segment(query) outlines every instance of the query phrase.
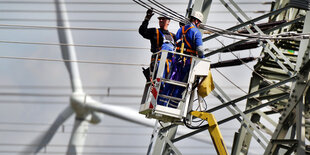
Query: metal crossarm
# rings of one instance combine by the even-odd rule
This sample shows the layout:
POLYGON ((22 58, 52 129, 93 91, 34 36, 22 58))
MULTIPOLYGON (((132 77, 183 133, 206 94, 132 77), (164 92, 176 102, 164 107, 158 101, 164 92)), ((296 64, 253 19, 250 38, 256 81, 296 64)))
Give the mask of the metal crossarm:
POLYGON ((222 108, 230 105, 234 103, 236 103, 240 101, 251 97, 263 92, 267 91, 271 89, 279 86, 284 84, 288 82, 291 82, 296 80, 296 76, 294 76, 292 77, 277 83, 263 88, 257 91, 253 92, 249 94, 238 98, 221 105, 208 110, 206 111, 208 112, 212 112, 218 110, 222 108))

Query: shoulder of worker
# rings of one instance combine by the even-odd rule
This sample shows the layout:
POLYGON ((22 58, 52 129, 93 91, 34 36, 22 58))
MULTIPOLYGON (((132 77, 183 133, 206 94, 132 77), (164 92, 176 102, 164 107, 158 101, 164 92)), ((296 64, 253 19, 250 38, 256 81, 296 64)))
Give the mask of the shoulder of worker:
POLYGON ((140 24, 140 29, 142 27, 146 27, 146 29, 149 23, 149 20, 144 19, 142 22, 141 26, 140 24))
POLYGON ((182 32, 182 27, 180 27, 177 32, 175 36, 176 40, 177 39, 181 38, 182 32))
POLYGON ((193 26, 194 27, 190 29, 193 31, 194 31, 198 30, 197 26, 194 24, 189 24, 187 28, 188 28, 193 26))
POLYGON ((139 29, 139 34, 144 37, 144 38, 149 39, 153 38, 156 34, 156 28, 147 28, 147 26, 143 26, 141 25, 139 29))
POLYGON ((144 33, 142 32, 147 31, 154 32, 155 34, 156 28, 152 27, 154 28, 148 28, 149 21, 148 20, 144 20, 140 26, 139 28, 139 32, 144 33))
POLYGON ((178 31, 182 31, 183 28, 184 27, 184 31, 185 31, 189 29, 189 31, 192 31, 196 29, 198 30, 197 27, 194 24, 187 24, 188 25, 182 26, 179 29, 178 31), (193 25, 194 27, 192 27, 193 25), (192 27, 192 28, 191 27, 192 27))

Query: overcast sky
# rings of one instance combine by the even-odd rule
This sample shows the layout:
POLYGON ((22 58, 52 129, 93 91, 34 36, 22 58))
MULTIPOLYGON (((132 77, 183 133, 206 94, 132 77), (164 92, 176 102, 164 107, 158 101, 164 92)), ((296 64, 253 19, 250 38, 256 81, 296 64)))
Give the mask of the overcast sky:
MULTIPOLYGON (((59 46, 51 44, 58 44, 56 21, 55 7, 52 0, 24 0, 4 1, 0 0, 0 83, 0 155, 23 153, 24 148, 31 144, 34 139, 46 131, 57 116, 69 103, 69 97, 71 92, 68 74, 63 62, 53 61, 31 60, 24 58, 41 58, 53 60, 62 60, 59 46), (24 26, 37 26, 29 28, 24 26)), ((150 59, 149 42, 141 37, 137 30, 145 15, 145 9, 129 0, 68 0, 67 6, 71 27, 76 28, 85 28, 82 30, 72 29, 75 45, 82 45, 76 47, 77 56, 79 60, 99 63, 79 63, 81 77, 86 93, 92 95, 96 99, 104 103, 129 107, 138 111, 145 81, 140 65, 120 65, 102 64, 109 63, 149 64, 150 59), (117 31, 101 30, 105 28, 118 29, 117 31), (112 96, 105 96, 109 91, 112 96)), ((137 155, 146 153, 152 130, 135 124, 126 122, 109 116, 104 116, 100 124, 90 126, 85 148, 85 154, 120 155, 130 154, 137 155)), ((218 69, 225 77, 215 70, 212 70, 213 78, 232 99, 246 94, 227 81, 226 77, 247 92, 252 71, 245 66, 218 69)), ((213 1, 207 24, 221 28, 228 28, 237 24, 237 20, 216 0, 213 1)), ((56 134, 44 154, 65 154, 71 131, 74 117, 71 117, 56 134)), ((188 139, 175 144, 183 154, 189 155, 210 153, 215 155, 215 151, 212 145, 188 139)), ((226 144, 231 147, 234 134, 241 124, 236 121, 231 121, 220 126, 226 144)), ((240 4, 241 8, 252 18, 262 15, 253 11, 269 11, 270 5, 256 4, 240 4)), ((170 8, 184 15, 187 5, 187 1, 157 0, 170 8), (168 4, 163 2, 174 2, 168 4)), ((259 56, 261 48, 256 50, 235 52, 240 57, 259 56)), ((230 59, 236 59, 230 54, 214 55, 209 59, 213 62, 230 59)), ((215 49, 223 46, 215 40, 204 43, 205 48, 215 49)), ((226 109, 215 113, 216 120, 220 120, 231 115, 226 109)), ((212 96, 208 96, 207 101, 209 108, 221 103, 212 96)), ((172 21, 169 30, 175 33, 178 28, 178 23, 172 21)), ((150 28, 158 25, 156 14, 150 22, 150 28)), ((223 38, 218 38, 226 45, 235 41, 223 38)), ((250 151, 259 153, 263 151, 255 142, 257 147, 250 151)), ((245 102, 239 102, 239 108, 243 110, 245 102)), ((210 141, 209 135, 206 130, 203 136, 210 141)), ((238 0, 235 2, 249 2, 245 0, 238 0)), ((252 67, 256 62, 248 64, 252 67)))

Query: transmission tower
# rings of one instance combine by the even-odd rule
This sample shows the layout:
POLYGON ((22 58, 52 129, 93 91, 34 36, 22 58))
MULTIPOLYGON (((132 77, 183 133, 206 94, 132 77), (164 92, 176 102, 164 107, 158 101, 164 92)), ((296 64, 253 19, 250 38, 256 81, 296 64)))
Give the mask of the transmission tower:
MULTIPOLYGON (((301 34, 309 34, 310 30, 310 1, 304 0, 278 0, 272 3, 270 12, 251 20, 238 5, 232 0, 219 0, 237 20, 241 24, 225 29, 229 31, 236 31, 241 34, 247 34, 251 35, 258 34, 262 36, 267 34, 270 36, 280 34, 285 34, 290 39, 257 39, 256 41, 242 40, 210 52, 205 55, 210 56, 217 53, 230 52, 258 47, 262 46, 261 58, 254 67, 249 87, 249 91, 247 95, 231 100, 220 87, 215 84, 216 88, 213 94, 224 104, 217 107, 207 110, 207 112, 213 112, 225 107, 232 113, 232 116, 219 121, 218 125, 236 119, 240 122, 241 126, 235 136, 231 153, 235 155, 248 154, 251 149, 251 145, 252 140, 258 143, 266 155, 273 154, 293 154, 304 155, 310 152, 309 148, 306 144, 306 139, 310 140, 310 122, 309 87, 310 69, 309 56, 310 46, 309 38, 303 38, 301 35, 299 39, 293 38, 301 34), (236 105, 236 103, 246 99, 246 107, 245 111, 241 111, 236 105), (269 18, 268 23, 262 24, 256 24, 259 20, 269 18), (240 16, 232 9, 233 8, 239 12, 240 16)), ((149 149, 148 154, 182 154, 174 143, 190 137, 208 129, 208 125, 195 129, 194 131, 178 137, 175 137, 178 125, 168 123, 159 128, 155 127, 149 149)), ((220 34, 215 34, 203 39, 204 42, 220 36, 220 34)), ((212 5, 212 1, 202 1, 199 3, 205 7, 205 4, 212 5)), ((190 0, 189 6, 193 3, 190 0)), ((199 4, 196 0, 194 4, 199 4)))

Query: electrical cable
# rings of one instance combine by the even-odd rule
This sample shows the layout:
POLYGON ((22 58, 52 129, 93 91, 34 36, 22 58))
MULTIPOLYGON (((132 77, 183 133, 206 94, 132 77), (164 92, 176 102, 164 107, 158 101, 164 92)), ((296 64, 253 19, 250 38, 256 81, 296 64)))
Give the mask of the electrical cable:
POLYGON ((182 15, 169 8, 164 5, 163 5, 155 0, 153 0, 155 2, 152 2, 152 0, 148 0, 150 2, 159 7, 165 11, 173 15, 178 18, 182 21, 186 21, 187 19, 182 15))
POLYGON ((80 63, 93 64, 110 65, 116 65, 133 66, 140 66, 145 67, 150 65, 148 64, 138 64, 128 63, 114 62, 110 62, 94 61, 77 60, 76 61, 70 60, 57 59, 43 58, 24 57, 20 57, 6 56, 0 56, 0 59, 10 59, 27 60, 44 61, 61 62, 73 62, 80 63))
MULTIPOLYGON (((101 128, 131 128, 135 128, 135 129, 139 128, 143 128, 145 127, 134 124, 127 125, 123 124, 112 124, 106 123, 108 124, 102 124, 93 125, 92 127, 96 128, 94 129, 101 128)), ((0 126, 5 125, 22 126, 50 126, 53 124, 51 123, 35 123, 17 122, 1 122, 0 120, 0 126)), ((63 124, 60 126, 64 127, 68 127, 69 128, 74 127, 74 124, 69 123, 67 124, 63 124)), ((222 129, 223 130, 230 130, 231 128, 229 127, 225 128, 224 126, 222 129)), ((15 130, 18 127, 14 127, 15 130)), ((86 125, 84 126, 88 126, 90 125, 86 125)), ((82 124, 81 126, 83 126, 82 124)))
MULTIPOLYGON (((232 55, 236 57, 243 64, 254 73, 260 77, 260 78, 264 79, 264 81, 271 85, 272 83, 267 79, 261 75, 256 71, 249 66, 242 60, 231 51, 230 51, 232 55)), ((280 87, 277 87, 275 88, 285 93, 288 93, 285 90, 280 87)), ((246 94, 248 93, 246 92, 233 83, 232 84, 234 85, 240 90, 244 92, 246 94)), ((220 72, 219 72, 220 71, 216 69, 218 72, 229 81, 230 81, 230 79, 226 77, 220 72)), ((221 43, 224 48, 225 46, 220 40, 216 39, 217 41, 221 43)), ((255 100, 259 102, 261 102, 260 100, 255 97, 254 98, 255 100)))
MULTIPOLYGON (((89 19, 70 19, 69 21, 67 20, 61 20, 62 21, 72 22, 93 23, 107 23, 105 22, 114 23, 112 22, 119 23, 141 23, 141 21, 139 20, 107 20, 99 19, 101 20, 89 19)), ((15 21, 22 22, 20 21, 33 22, 55 22, 60 21, 60 20, 54 19, 46 19, 40 18, 42 19, 36 18, 37 19, 31 18, 0 18, 0 21, 15 21)))
MULTIPOLYGON (((108 124, 110 123, 102 125, 100 124, 92 126, 95 128, 139 128, 139 127, 143 128, 144 127, 134 124, 127 125, 121 124, 108 124)), ((54 124, 52 123, 34 123, 18 122, 2 122, 1 120, 0 125, 7 125, 24 126, 50 126, 54 124)), ((67 124, 63 124, 60 126, 65 127, 74 127, 74 124, 69 123, 67 124)), ((87 126, 89 125, 84 125, 87 126)), ((81 126, 83 126, 82 124, 81 126)))
MULTIPOLYGON (((191 129, 197 128, 202 125, 202 124, 206 122, 207 121, 200 118, 193 117, 191 122, 194 123, 198 123, 200 124, 193 126, 195 125, 187 123, 186 119, 184 117, 183 119, 183 123, 191 129), (193 120, 195 119, 198 119, 198 121, 193 120)), ((201 110, 202 111, 206 111, 207 109, 207 104, 204 98, 202 98, 203 101, 205 105, 205 109, 201 110)), ((196 111, 198 111, 198 109, 200 106, 198 107, 197 105, 196 111)), ((199 99, 195 99, 193 102, 197 101, 199 99)))
MULTIPOLYGON (((116 10, 68 10, 65 12, 70 13, 105 13, 126 13, 124 14, 133 13, 145 13, 145 11, 136 11, 138 10, 131 11, 133 10, 128 11, 120 10, 114 11, 116 10)), ((62 13, 62 11, 48 10, 15 10, 9 9, 11 10, 0 10, 0 12, 5 13, 53 13, 57 12, 62 13)), ((270 11, 268 10, 262 10, 252 11, 248 10, 250 11, 243 11, 246 13, 261 13, 259 14, 265 13, 270 11)), ((210 14, 211 13, 220 14, 225 13, 229 13, 229 11, 215 10, 211 10, 210 14)), ((180 13, 186 13, 183 11, 176 11, 180 13)))
MULTIPOLYGON (((144 148, 148 145, 143 146, 145 145, 119 145, 108 144, 105 144, 101 145, 75 145, 78 147, 95 148, 104 148, 117 147, 119 146, 119 148, 144 148)), ((25 144, 19 143, 0 143, 0 146, 34 146, 32 147, 41 146, 38 144, 29 144, 23 143, 25 144)), ((49 144, 48 147, 67 147, 67 144, 49 144)), ((0 151, 1 153, 1 149, 0 151)))
POLYGON ((45 26, 29 25, 18 25, 4 24, 0 24, 0 28, 5 27, 11 27, 9 28, 15 27, 19 28, 36 29, 62 29, 79 30, 85 30, 90 31, 88 30, 101 31, 138 31, 138 29, 124 29, 108 28, 95 28, 79 27, 70 27, 54 26, 45 26))
MULTIPOLYGON (((0 96, 16 96, 33 97, 67 97, 72 95, 70 94, 59 94, 43 93, 22 93, 6 92, 0 92, 0 96)), ((107 94, 95 93, 91 93, 87 95, 93 96, 106 97, 117 97, 134 98, 138 98, 142 97, 142 95, 126 94, 111 94, 105 93, 107 94)))
MULTIPOLYGON (((206 29, 212 32, 223 34, 223 32, 229 34, 234 34, 234 33, 229 31, 220 29, 215 27, 207 26, 209 27, 207 28, 206 29)), ((183 119, 184 124, 188 127, 192 129, 192 128, 196 128, 200 126, 201 124, 201 123, 197 126, 195 126, 195 127, 191 125, 186 122, 186 119, 183 119)), ((206 26, 208 25, 204 25, 202 26, 203 28, 208 27, 206 26)), ((233 83, 234 84, 233 82, 229 80, 229 82, 233 83)), ((243 36, 243 34, 240 35, 243 36)), ((235 86, 239 87, 236 85, 235 85, 235 86)), ((249 36, 252 37, 254 36, 249 36)), ((246 93, 245 90, 244 92, 246 93)), ((239 89, 241 89, 240 87, 239 89)))
MULTIPOLYGON (((145 153, 140 153, 134 152, 136 153, 131 153, 115 152, 107 151, 101 152, 95 151, 97 152, 89 152, 85 151, 81 152, 76 152, 72 153, 64 151, 63 152, 59 151, 45 151, 41 153, 40 152, 36 154, 39 155, 45 155, 49 154, 53 155, 57 154, 62 155, 66 154, 67 155, 74 155, 78 154, 89 155, 145 155, 145 153)), ((0 151, 0 153, 5 153, 5 155, 12 154, 12 153, 19 154, 24 154, 22 155, 28 154, 26 155, 31 154, 33 154, 33 152, 21 151, 23 152, 20 152, 15 150, 13 151, 0 151)), ((196 154, 191 154, 194 155, 198 155, 196 154)))
MULTIPOLYGON (((70 19, 70 21, 68 22, 75 23, 73 22, 80 23, 141 23, 141 20, 112 20, 106 19, 108 20, 102 19, 103 20, 81 19, 70 19)), ((21 18, 0 18, 0 21, 10 21, 19 22, 23 21, 30 22, 55 22, 58 20, 54 19, 39 19, 21 18)), ((212 20, 214 21, 208 21, 208 23, 214 23, 218 24, 223 23, 234 23, 235 25, 235 21, 226 21, 228 20, 223 21, 217 20, 218 21, 212 20)), ((155 21, 151 21, 149 22, 154 22, 155 24, 155 21)))
MULTIPOLYGON (((134 3, 128 2, 97 2, 81 1, 74 2, 70 1, 72 2, 59 2, 59 4, 66 4, 83 5, 131 5, 134 3)), ((35 4, 50 4, 54 5, 55 4, 54 2, 46 1, 17 1, 11 0, 13 1, 0 1, 0 3, 15 4, 32 4, 30 5, 35 4)), ((177 4, 179 3, 175 3, 171 2, 171 4, 177 4)))
POLYGON ((175 16, 168 15, 167 13, 159 11, 159 10, 154 7, 151 6, 147 4, 141 0, 133 0, 134 2, 143 7, 147 9, 149 9, 153 10, 153 12, 163 16, 165 16, 171 19, 172 20, 179 22, 184 22, 178 19, 174 18, 175 16))
MULTIPOLYGON (((47 90, 54 89, 71 89, 71 86, 67 85, 0 85, 0 89, 34 89, 49 89, 47 90)), ((144 87, 132 86, 99 86, 83 85, 83 88, 88 89, 94 90, 98 89, 109 90, 126 89, 131 89, 129 90, 135 89, 139 90, 144 89, 144 87)))
MULTIPOLYGON (((146 148, 148 146, 147 144, 143 145, 119 145, 107 144, 97 145, 99 144, 90 145, 84 144, 86 145, 75 145, 78 147, 83 147, 81 146, 85 147, 84 146, 88 148, 102 148, 100 147, 104 148, 117 147, 119 146, 119 148, 146 148)), ((21 143, 0 143, 0 146, 31 146, 36 147, 34 146, 39 146, 39 144, 29 144, 23 143, 25 144, 21 143)), ((67 144, 50 144, 47 146, 52 147, 67 147, 67 144)), ((184 145, 186 146, 182 146, 182 148, 202 148, 199 146, 192 146, 184 145)))
POLYGON ((309 39, 310 37, 310 33, 291 33, 279 34, 272 36, 268 35, 252 34, 247 34, 230 31, 222 29, 207 25, 201 24, 200 27, 202 29, 218 34, 224 37, 231 38, 231 39, 244 40, 252 41, 255 40, 292 40, 309 39), (248 37, 246 38, 242 38, 232 37, 234 36, 244 37, 248 37), (226 36, 228 35, 233 35, 233 36, 226 36))
MULTIPOLYGON (((260 74, 249 66, 246 64, 248 63, 246 63, 231 51, 229 50, 231 49, 228 49, 232 55, 238 59, 239 59, 240 63, 241 61, 243 65, 244 65, 250 70, 254 73, 261 78, 265 80, 265 82, 266 82, 271 85, 272 83, 262 75, 260 74)), ((216 38, 215 38, 218 42, 222 44, 223 47, 225 47, 224 43, 219 40, 216 38)), ((280 88, 282 87, 278 87, 276 88, 285 93, 288 93, 284 90, 280 88)), ((227 77, 225 78, 228 80, 229 80, 227 77)), ((262 102, 258 100, 258 99, 256 100, 260 102, 262 102)))
MULTIPOLYGON (((232 35, 232 33, 230 32, 222 32, 217 30, 214 32, 221 33, 225 33, 223 34, 227 33, 228 35, 232 35)), ((251 36, 250 37, 257 38, 256 36, 251 36)), ((243 36, 244 37, 249 37, 249 36, 243 36)), ((234 35, 236 35, 235 33, 234 35)))
MULTIPOLYGON (((72 2, 68 2, 60 3, 61 4, 76 4, 87 5, 85 4, 92 5, 129 5, 134 3, 128 2, 101 2, 103 1, 96 2, 82 1, 74 2, 70 1, 72 2)), ((17 4, 54 4, 54 2, 46 1, 24 1, 13 0, 9 1, 0 1, 0 3, 17 4)), ((251 5, 258 4, 264 5, 268 4, 268 5, 272 2, 252 1, 250 2, 237 2, 237 4, 246 5, 253 4, 251 5)), ((173 5, 183 5, 188 3, 186 2, 178 1, 170 0, 172 1, 168 1, 162 2, 162 4, 173 5)), ((213 2, 213 4, 220 5, 222 4, 219 2, 213 2)))
MULTIPOLYGON (((108 135, 106 134, 113 135, 129 135, 134 136, 149 135, 149 133, 147 132, 143 133, 139 132, 140 133, 136 132, 134 133, 132 132, 124 133, 124 131, 117 132, 114 130, 110 130, 106 132, 100 132, 88 131, 87 134, 98 135, 108 135)), ((20 132, 27 133, 44 133, 47 131, 45 130, 40 130, 28 129, 30 130, 22 129, 0 129, 0 132, 7 132, 22 133, 20 132)), ((66 134, 70 134, 72 133, 71 129, 70 131, 59 131, 59 130, 55 133, 66 134)), ((75 131, 75 133, 79 133, 81 134, 86 132, 79 132, 75 131)))
MULTIPOLYGON (((193 126, 187 122, 185 118, 184 117, 183 122, 185 125, 187 127, 191 129, 197 129, 204 128, 208 126, 208 124, 200 126, 193 126)), ((246 94, 248 93, 242 89, 242 88, 237 85, 222 73, 217 69, 216 68, 214 69, 218 72, 227 80, 237 88, 246 94)), ((263 78, 263 79, 270 84, 268 80, 258 73, 252 69, 244 62, 231 51, 232 54, 238 59, 242 62, 242 64, 246 65, 249 69, 257 74, 263 78)), ((281 89, 282 88, 276 87, 276 89, 280 89, 278 90, 285 92, 283 93, 287 93, 286 91, 281 89)), ((261 102, 262 101, 255 97, 253 97, 257 102, 261 102)), ((216 38, 215 39, 219 42, 225 47, 225 46, 221 41, 216 38)))
MULTIPOLYGON (((9 105, 16 104, 33 104, 50 105, 57 105, 55 104, 62 105, 67 104, 70 102, 62 101, 28 101, 22 100, 24 101, 16 100, 0 100, 0 104, 11 104, 9 105)), ((104 102, 105 104, 112 105, 120 105, 124 106, 122 105, 131 106, 137 106, 137 102, 131 102, 133 103, 129 102, 131 103, 127 102, 125 103, 108 102, 104 102)))
POLYGON ((79 44, 72 44, 56 43, 52 43, 36 42, 30 42, 16 41, 12 41, 0 40, 0 43, 5 43, 22 44, 30 44, 41 45, 45 45, 62 46, 69 46, 84 47, 101 48, 112 48, 129 49, 137 49, 141 50, 141 49, 145 50, 146 49, 150 49, 148 48, 138 47, 122 46, 117 46, 101 45, 95 45, 79 44))
MULTIPOLYGON (((3 89, 7 90, 8 89, 45 89, 49 90, 54 89, 58 89, 57 91, 60 89, 70 89, 71 91, 71 86, 69 85, 9 85, 1 84, 0 86, 0 90, 3 89)), ((101 86, 83 85, 83 88, 88 89, 94 90, 99 89, 105 90, 130 89, 135 89, 139 90, 144 89, 144 87, 132 86, 101 86)), ((235 87, 226 86, 222 86, 228 89, 231 89, 235 87)), ((241 86, 244 87, 248 87, 246 86, 241 86)))

